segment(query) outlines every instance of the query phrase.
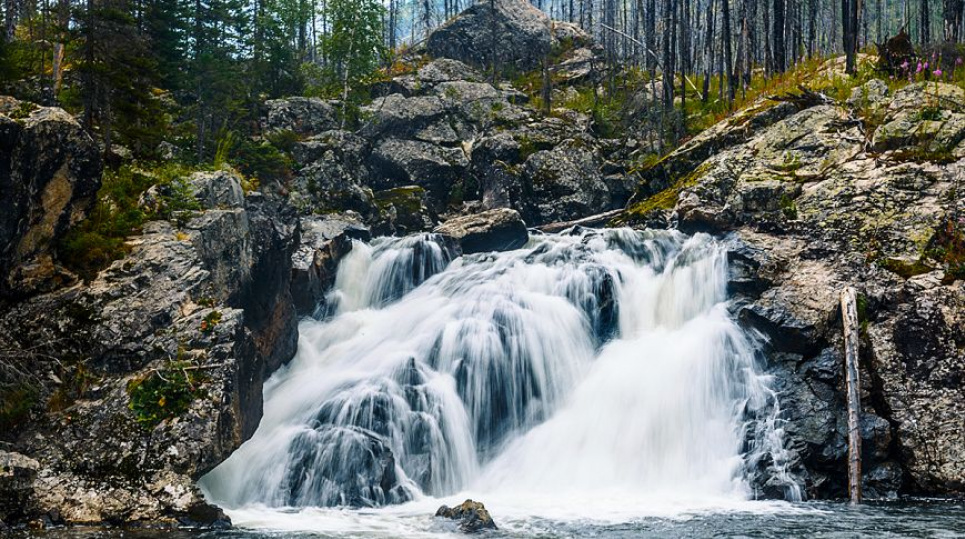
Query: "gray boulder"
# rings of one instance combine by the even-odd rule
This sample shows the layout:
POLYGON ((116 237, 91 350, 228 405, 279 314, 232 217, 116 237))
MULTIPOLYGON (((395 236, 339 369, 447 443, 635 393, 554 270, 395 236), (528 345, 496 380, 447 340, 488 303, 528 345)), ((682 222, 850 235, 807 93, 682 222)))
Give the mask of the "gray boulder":
POLYGON ((271 100, 264 102, 267 109, 265 124, 266 131, 291 131, 299 135, 308 136, 338 128, 338 122, 335 108, 329 103, 318 98, 293 97, 271 100))
POLYGON ((382 143, 375 149, 370 158, 370 167, 373 172, 373 183, 376 188, 391 188, 407 185, 417 185, 425 189, 430 195, 429 202, 436 211, 442 211, 448 205, 451 190, 463 176, 469 164, 467 157, 461 148, 450 148, 420 141, 389 139, 382 143))
POLYGON ((73 118, 62 109, 41 107, 7 98, 0 98, 0 217, 0 297, 21 297, 42 291, 50 290, 73 280, 72 276, 57 265, 55 246, 71 227, 84 219, 94 203, 101 181, 101 164, 98 147, 73 118))
POLYGON ((427 43, 427 50, 433 57, 454 59, 479 67, 488 67, 494 54, 498 69, 527 71, 537 68, 551 49, 553 41, 552 24, 548 16, 525 0, 480 0, 430 34, 427 43))
POLYGON ((572 220, 618 207, 622 201, 614 201, 600 171, 602 165, 598 155, 590 148, 576 141, 568 141, 549 150, 539 151, 530 156, 522 166, 522 172, 531 195, 532 213, 541 223, 572 220))
POLYGON ((526 244, 528 240, 528 234, 526 226, 517 211, 511 209, 504 208, 486 211, 476 214, 449 219, 433 231, 456 241, 464 254, 518 249, 526 244))
POLYGON ((325 213, 341 211, 355 211, 369 219, 377 213, 372 192, 368 185, 370 177, 366 163, 369 147, 365 140, 347 131, 328 131, 296 143, 292 153, 299 170, 292 181, 292 201, 302 213, 325 213))

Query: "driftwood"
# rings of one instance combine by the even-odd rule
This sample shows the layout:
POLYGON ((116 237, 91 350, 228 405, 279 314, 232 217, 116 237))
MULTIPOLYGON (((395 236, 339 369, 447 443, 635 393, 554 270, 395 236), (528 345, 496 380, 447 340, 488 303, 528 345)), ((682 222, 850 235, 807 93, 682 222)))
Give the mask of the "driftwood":
POLYGON ((798 93, 790 91, 782 95, 773 95, 768 97, 767 100, 782 102, 789 102, 794 104, 800 111, 817 105, 832 103, 832 100, 822 93, 813 91, 802 85, 798 85, 798 93))
POLYGON ((859 393, 860 383, 858 364, 859 340, 859 325, 856 301, 856 291, 851 287, 847 287, 841 294, 841 305, 845 345, 845 362, 847 393, 848 425, 848 455, 849 491, 851 503, 855 504, 861 501, 861 442, 859 424, 861 406, 859 393))
POLYGON ((623 213, 624 209, 619 209, 590 216, 575 220, 562 222, 555 222, 534 227, 538 230, 549 233, 555 233, 576 226, 588 226, 590 227, 603 224, 623 213))

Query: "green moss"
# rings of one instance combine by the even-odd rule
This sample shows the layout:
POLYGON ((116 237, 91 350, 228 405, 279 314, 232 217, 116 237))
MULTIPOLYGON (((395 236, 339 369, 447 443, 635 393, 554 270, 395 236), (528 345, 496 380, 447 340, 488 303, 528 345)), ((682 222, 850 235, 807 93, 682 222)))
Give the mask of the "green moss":
POLYGON ((639 222, 652 212, 656 210, 670 210, 674 208, 682 191, 696 185, 700 178, 704 176, 710 169, 710 165, 705 163, 689 174, 680 178, 669 187, 643 200, 628 207, 624 213, 610 222, 607 226, 625 226, 634 224, 639 222))
POLYGON ((534 154, 540 151, 550 150, 554 147, 551 142, 547 140, 533 137, 525 133, 515 138, 515 140, 519 145, 519 157, 521 161, 524 161, 534 154))
POLYGON ((779 203, 782 211, 786 218, 790 220, 796 220, 798 217, 798 212, 795 201, 785 193, 782 196, 779 203))
POLYGON ((39 108, 36 104, 25 101, 21 101, 16 109, 15 109, 9 113, 9 117, 15 120, 20 120, 28 118, 30 114, 39 108))
POLYGON ((381 211, 388 210, 390 206, 394 206, 399 210, 412 214, 421 212, 422 204, 425 197, 425 190, 417 186, 405 186, 382 191, 375 193, 375 203, 381 211))
POLYGON ((893 258, 885 258, 878 261, 881 267, 906 279, 932 271, 934 268, 922 260, 909 261, 893 258))

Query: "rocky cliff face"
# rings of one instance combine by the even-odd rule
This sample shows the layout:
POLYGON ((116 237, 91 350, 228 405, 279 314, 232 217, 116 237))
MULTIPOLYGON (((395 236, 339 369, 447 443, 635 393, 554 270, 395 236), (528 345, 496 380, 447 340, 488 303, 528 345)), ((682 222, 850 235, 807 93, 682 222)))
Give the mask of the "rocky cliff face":
MULTIPOLYGON (((623 222, 669 222, 686 230, 729 234, 733 241, 734 289, 740 298, 734 315, 766 337, 767 365, 775 376, 789 443, 798 471, 812 497, 844 496, 846 486, 846 415, 844 411, 843 354, 838 297, 843 286, 855 286, 860 293, 863 403, 862 425, 864 486, 868 495, 890 497, 899 493, 962 494, 965 400, 965 332, 965 290, 961 262, 965 209, 961 195, 965 186, 965 128, 959 118, 965 91, 942 83, 914 84, 890 95, 881 81, 872 81, 845 104, 819 100, 758 104, 696 137, 645 173, 649 179, 628 209, 623 222)), ((757 485, 767 495, 769 485, 757 485)))
POLYGON ((0 216, 0 300, 53 289, 76 279, 59 265, 54 254, 53 245, 70 227, 84 219, 91 207, 100 184, 101 163, 96 145, 73 118, 61 109, 42 107, 0 96, 0 201, 4 202, 0 216))
POLYGON ((224 515, 205 502, 194 482, 223 460, 255 431, 262 414, 262 379, 293 355, 297 336, 295 314, 289 290, 289 263, 299 237, 299 223, 287 203, 254 193, 244 197, 236 175, 221 172, 197 174, 188 179, 203 210, 178 214, 177 222, 151 221, 144 226, 143 234, 131 240, 132 252, 99 275, 93 282, 38 295, 14 305, 0 317, 0 344, 5 362, 17 367, 25 399, 32 399, 32 411, 16 425, 5 427, 0 461, 13 472, 0 477, 0 520, 62 522, 224 522, 224 515))

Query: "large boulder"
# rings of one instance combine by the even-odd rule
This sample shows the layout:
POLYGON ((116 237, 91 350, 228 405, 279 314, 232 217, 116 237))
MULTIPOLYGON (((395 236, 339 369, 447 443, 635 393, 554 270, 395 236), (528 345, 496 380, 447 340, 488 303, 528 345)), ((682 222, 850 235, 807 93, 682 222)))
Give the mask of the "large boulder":
POLYGON ((309 136, 338 128, 338 121, 335 108, 328 102, 318 98, 296 97, 265 101, 265 106, 267 110, 265 120, 265 130, 269 132, 290 131, 298 135, 309 136))
POLYGON ((418 185, 426 190, 436 211, 444 210, 450 198, 450 192, 463 175, 470 162, 461 148, 449 148, 421 141, 390 139, 379 145, 370 157, 370 166, 373 171, 373 180, 375 187, 385 189, 408 185, 418 185))
POLYGON ((303 214, 354 211, 366 218, 372 218, 377 213, 372 190, 368 184, 370 176, 366 163, 367 157, 370 151, 368 143, 362 138, 348 131, 335 130, 325 132, 296 143, 292 153, 298 169, 291 183, 291 196, 293 203, 303 214))
POLYGON ((479 0, 456 17, 431 33, 427 42, 427 48, 431 56, 454 59, 479 67, 488 67, 495 58, 496 69, 524 71, 536 69, 550 52, 553 41, 552 22, 547 15, 525 0, 479 0))
POLYGON ((503 208, 486 211, 476 214, 450 219, 435 229, 435 233, 451 238, 457 242, 463 254, 469 254, 481 252, 500 251, 517 249, 525 245, 529 239, 527 229, 518 212, 511 209, 503 208))
POLYGON ((73 118, 62 109, 42 107, 0 96, 0 297, 20 297, 41 291, 49 290, 72 280, 72 276, 58 266, 55 251, 58 242, 72 226, 84 219, 94 203, 101 180, 101 163, 97 145, 73 118))

